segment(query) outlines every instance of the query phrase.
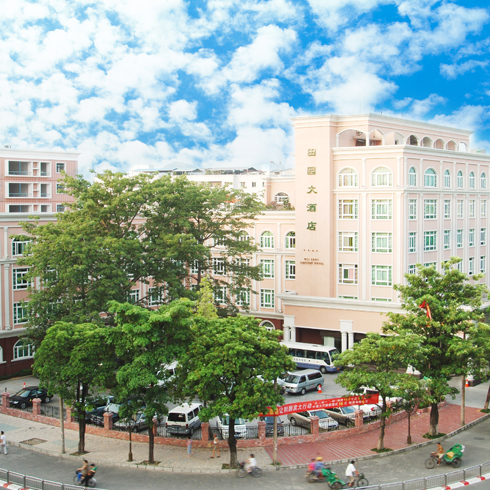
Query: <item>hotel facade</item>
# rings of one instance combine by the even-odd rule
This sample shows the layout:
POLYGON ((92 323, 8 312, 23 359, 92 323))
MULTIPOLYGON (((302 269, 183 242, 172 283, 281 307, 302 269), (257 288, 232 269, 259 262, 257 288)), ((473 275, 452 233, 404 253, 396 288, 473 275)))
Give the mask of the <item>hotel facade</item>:
MULTIPOLYGON (((343 352, 370 332, 379 332, 388 312, 400 311, 399 299, 392 285, 405 282, 405 274, 414 272, 416 263, 437 267, 452 256, 461 256, 460 270, 471 275, 487 271, 490 252, 487 231, 490 167, 490 157, 478 150, 470 150, 469 131, 391 117, 370 114, 351 116, 334 115, 297 118, 293 120, 295 139, 295 169, 263 171, 232 168, 225 169, 133 168, 132 173, 186 174, 189 179, 209 186, 229 186, 258 194, 268 209, 249 226, 249 235, 261 248, 251 259, 252 264, 262 266, 263 280, 252 282, 252 291, 245 301, 249 306, 242 313, 257 316, 266 327, 283 331, 285 340, 333 345, 343 352)), ((0 218, 3 229, 0 266, 0 375, 15 373, 32 364, 32 350, 17 341, 26 321, 20 303, 27 295, 27 283, 21 279, 26 272, 15 264, 27 240, 13 240, 12 236, 23 233, 19 223, 34 214, 43 222, 53 220, 68 199, 57 181, 64 169, 70 176, 77 173, 77 154, 46 152, 24 152, 5 149, 0 151, 0 174, 4 183, 0 197, 0 218)), ((215 267, 214 273, 226 284, 226 268, 215 267)), ((148 297, 147 284, 133 295, 139 298, 148 297)), ((210 243, 215 258, 223 258, 220 247, 210 243)), ((218 301, 228 293, 224 285, 217 295, 218 301)))

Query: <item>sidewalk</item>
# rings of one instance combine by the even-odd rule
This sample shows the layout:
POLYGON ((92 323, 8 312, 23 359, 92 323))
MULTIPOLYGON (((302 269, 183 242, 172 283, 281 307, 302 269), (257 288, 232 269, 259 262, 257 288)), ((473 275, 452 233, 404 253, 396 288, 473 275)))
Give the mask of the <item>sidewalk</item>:
MULTIPOLYGON (((128 462, 129 442, 87 434, 86 442, 87 458, 96 464, 107 466, 122 466, 178 472, 189 472, 189 462, 192 461, 192 472, 211 473, 221 472, 223 463, 229 463, 229 450, 221 450, 221 458, 210 459, 211 449, 196 448, 189 461, 185 447, 155 445, 155 460, 161 462, 155 468, 140 464, 148 459, 148 445, 143 443, 132 443, 133 463, 128 462)), ((377 446, 379 430, 367 433, 319 443, 307 443, 284 446, 278 446, 278 457, 282 464, 281 468, 306 465, 313 458, 321 455, 325 461, 336 462, 353 458, 358 459, 377 455, 371 449, 377 446)), ((0 414, 0 428, 6 432, 9 445, 23 447, 54 456, 61 456, 61 436, 59 427, 49 426, 27 420, 0 414)), ((385 447, 393 449, 407 448, 407 419, 386 426, 385 447)), ((450 433, 460 428, 460 405, 448 405, 440 410, 439 431, 443 433, 450 433)), ((412 440, 413 444, 429 442, 421 436, 429 431, 429 413, 412 416, 411 425, 412 440)), ((244 460, 250 452, 254 452, 259 466, 265 469, 272 469, 272 448, 257 448, 239 449, 238 460, 244 460)), ((65 430, 65 441, 66 453, 63 457, 80 461, 80 456, 69 456, 77 450, 78 440, 78 432, 71 430, 65 430)), ((466 424, 485 416, 478 409, 466 407, 466 424)))

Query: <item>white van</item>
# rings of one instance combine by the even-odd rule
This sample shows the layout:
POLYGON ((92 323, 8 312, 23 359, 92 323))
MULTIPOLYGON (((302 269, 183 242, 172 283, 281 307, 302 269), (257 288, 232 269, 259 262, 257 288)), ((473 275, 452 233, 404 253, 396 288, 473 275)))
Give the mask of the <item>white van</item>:
POLYGON ((315 369, 306 369, 290 372, 287 376, 283 385, 287 393, 291 393, 304 395, 309 390, 318 389, 318 387, 323 385, 324 381, 322 373, 315 369))
POLYGON ((199 418, 199 413, 203 405, 199 403, 191 403, 193 404, 184 403, 170 411, 167 418, 166 425, 167 432, 174 435, 192 435, 194 431, 201 426, 201 421, 199 418))
MULTIPOLYGON (((218 416, 211 420, 210 425, 211 429, 217 429, 218 433, 218 437, 220 437, 223 439, 227 439, 229 435, 229 414, 225 414, 221 416, 218 416)), ((247 434, 247 429, 245 424, 245 420, 241 418, 237 418, 235 421, 235 438, 246 438, 247 434)))

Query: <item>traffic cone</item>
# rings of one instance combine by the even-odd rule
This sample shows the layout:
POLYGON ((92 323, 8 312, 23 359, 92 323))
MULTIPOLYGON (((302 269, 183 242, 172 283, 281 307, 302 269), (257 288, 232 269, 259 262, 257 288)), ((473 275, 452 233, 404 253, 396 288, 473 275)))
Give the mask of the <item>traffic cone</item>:
POLYGON ((322 394, 322 386, 320 385, 318 385, 318 394, 322 394))
POLYGON ((468 378, 467 380, 466 378, 465 386, 466 388, 470 387, 469 382, 468 378))
POLYGON ((24 390, 26 388, 26 384, 24 381, 23 386, 24 390))

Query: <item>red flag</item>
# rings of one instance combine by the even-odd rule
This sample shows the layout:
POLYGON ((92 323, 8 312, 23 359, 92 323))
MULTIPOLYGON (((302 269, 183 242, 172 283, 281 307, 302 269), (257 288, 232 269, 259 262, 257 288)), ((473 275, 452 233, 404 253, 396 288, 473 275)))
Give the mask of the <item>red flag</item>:
POLYGON ((429 319, 432 320, 432 317, 430 308, 428 303, 424 300, 419 306, 421 309, 425 309, 426 310, 426 314, 429 319))

